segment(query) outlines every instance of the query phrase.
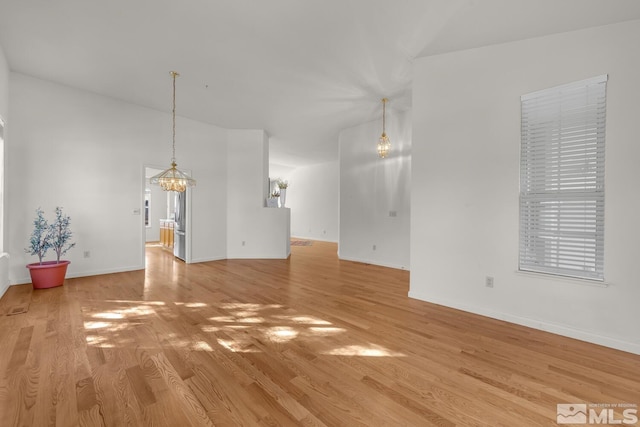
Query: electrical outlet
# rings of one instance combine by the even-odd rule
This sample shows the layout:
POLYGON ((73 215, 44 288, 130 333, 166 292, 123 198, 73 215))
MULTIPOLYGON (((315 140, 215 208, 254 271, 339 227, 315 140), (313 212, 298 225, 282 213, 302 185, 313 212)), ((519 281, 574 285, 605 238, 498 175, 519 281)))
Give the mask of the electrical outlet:
POLYGON ((84 254, 84 258, 90 258, 91 254, 90 251, 86 250, 83 254, 84 254))
POLYGON ((485 286, 489 288, 493 288, 494 286, 494 278, 490 276, 487 276, 485 280, 485 286))
POLYGON ((377 247, 376 247, 375 243, 372 247, 373 251, 375 251, 377 247))
POLYGON ((397 211, 389 211, 389 217, 397 217, 397 211))
POLYGON ((242 241, 241 245, 242 243, 242 246, 245 246, 245 241, 242 241))

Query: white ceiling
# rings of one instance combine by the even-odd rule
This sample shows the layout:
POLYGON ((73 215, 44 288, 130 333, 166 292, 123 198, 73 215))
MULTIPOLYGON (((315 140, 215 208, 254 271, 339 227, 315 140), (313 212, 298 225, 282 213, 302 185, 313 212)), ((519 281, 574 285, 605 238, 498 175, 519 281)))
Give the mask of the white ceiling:
POLYGON ((181 73, 177 83, 177 114, 228 128, 263 128, 270 134, 271 162, 288 168, 336 159, 339 129, 381 118, 381 97, 389 97, 388 114, 411 107, 411 62, 417 57, 640 18, 640 0, 221 0, 93 0, 0 0, 0 42, 12 70, 167 112, 171 109, 171 69, 181 73))

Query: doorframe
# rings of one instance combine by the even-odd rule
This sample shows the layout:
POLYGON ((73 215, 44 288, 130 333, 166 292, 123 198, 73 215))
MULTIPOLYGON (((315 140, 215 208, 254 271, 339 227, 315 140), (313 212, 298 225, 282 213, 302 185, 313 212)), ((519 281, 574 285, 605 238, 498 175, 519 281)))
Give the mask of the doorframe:
MULTIPOLYGON (((146 270, 146 256, 145 252, 146 246, 146 227, 144 221, 144 198, 146 187, 146 174, 148 169, 163 171, 166 167, 155 165, 156 164, 145 163, 142 167, 142 176, 140 193, 141 219, 141 238, 142 242, 141 249, 143 263, 146 270)), ((191 242, 192 230, 192 208, 191 210, 192 203, 191 199, 193 194, 191 188, 187 188, 187 198, 186 202, 187 214, 186 219, 185 242, 186 251, 185 258, 185 263, 190 265, 192 258, 191 242)), ((191 170, 183 170, 186 174, 191 175, 191 170)))

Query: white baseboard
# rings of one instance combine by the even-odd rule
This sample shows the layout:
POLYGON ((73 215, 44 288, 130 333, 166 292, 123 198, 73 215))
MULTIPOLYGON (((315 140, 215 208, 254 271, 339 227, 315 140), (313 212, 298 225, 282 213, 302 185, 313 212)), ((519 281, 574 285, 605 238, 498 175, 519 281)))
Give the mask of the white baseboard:
POLYGON ((282 259, 288 259, 290 256, 290 252, 283 257, 281 256, 275 256, 260 254, 233 254, 229 255, 226 259, 232 260, 235 259, 253 259, 257 260, 262 259, 275 259, 273 260, 282 259))
POLYGON ((291 236, 292 239, 297 239, 312 240, 324 242, 333 243, 337 243, 339 242, 335 240, 331 240, 323 239, 313 236, 315 237, 304 236, 298 235, 294 235, 296 236, 291 236))
POLYGON ((192 259, 190 263, 190 264, 197 263, 209 262, 216 261, 224 260, 227 258, 225 257, 214 257, 212 258, 204 258, 192 259))
POLYGON ((362 263, 376 265, 389 268, 404 270, 409 270, 409 268, 401 265, 383 262, 376 260, 370 260, 361 258, 357 258, 347 257, 341 256, 338 252, 338 257, 342 260, 362 263))
MULTIPOLYGON (((66 277, 67 279, 74 278, 92 276, 98 275, 118 273, 131 271, 144 270, 146 266, 142 265, 132 266, 100 270, 86 271, 81 272, 67 273, 66 277)), ((12 281, 11 285, 20 285, 32 283, 31 282, 30 276, 25 276, 12 281)))
POLYGON ((588 342, 640 355, 640 343, 636 343, 617 339, 562 325, 515 315, 510 313, 498 312, 481 307, 473 306, 436 298, 409 291, 408 297, 456 309, 467 312, 532 328, 579 340, 588 342))

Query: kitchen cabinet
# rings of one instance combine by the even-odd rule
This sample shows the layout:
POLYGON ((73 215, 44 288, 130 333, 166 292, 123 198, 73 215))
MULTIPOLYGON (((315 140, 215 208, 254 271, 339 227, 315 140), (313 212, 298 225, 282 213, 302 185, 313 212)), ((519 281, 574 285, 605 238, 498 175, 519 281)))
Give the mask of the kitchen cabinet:
POLYGON ((173 251, 174 241, 174 221, 172 220, 160 219, 160 242, 163 248, 169 249, 169 250, 173 251))

